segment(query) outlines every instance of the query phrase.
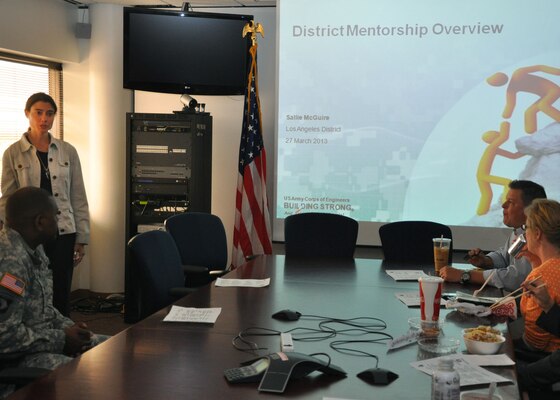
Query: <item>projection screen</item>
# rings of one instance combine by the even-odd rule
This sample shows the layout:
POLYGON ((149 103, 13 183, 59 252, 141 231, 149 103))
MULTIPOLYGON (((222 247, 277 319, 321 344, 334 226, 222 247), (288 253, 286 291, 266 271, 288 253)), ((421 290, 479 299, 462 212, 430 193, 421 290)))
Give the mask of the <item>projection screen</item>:
POLYGON ((378 245, 377 229, 381 223, 402 220, 432 220, 452 226, 456 248, 479 247, 489 249, 502 244, 504 236, 501 203, 507 183, 514 179, 530 179, 542 184, 550 198, 560 199, 560 182, 557 171, 560 164, 560 56, 557 16, 560 12, 559 1, 483 0, 458 1, 446 0, 305 0, 278 0, 278 90, 276 180, 274 206, 274 239, 283 240, 283 218, 294 213, 314 211, 340 213, 360 221, 359 244, 378 245))

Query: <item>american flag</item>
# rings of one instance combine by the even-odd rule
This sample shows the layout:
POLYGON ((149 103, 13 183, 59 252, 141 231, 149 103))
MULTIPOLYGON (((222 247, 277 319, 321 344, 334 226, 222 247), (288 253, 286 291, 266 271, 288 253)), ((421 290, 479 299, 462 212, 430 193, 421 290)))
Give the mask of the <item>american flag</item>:
POLYGON ((20 279, 6 272, 0 281, 0 286, 2 286, 19 295, 23 293, 25 287, 25 283, 20 279))
POLYGON ((247 256, 259 254, 272 254, 270 220, 266 188, 266 155, 262 136, 261 113, 258 89, 256 54, 257 47, 255 43, 250 49, 251 63, 248 79, 248 88, 245 98, 244 114, 239 154, 239 169, 236 200, 236 207, 233 248, 232 266, 236 267, 244 263, 247 256))

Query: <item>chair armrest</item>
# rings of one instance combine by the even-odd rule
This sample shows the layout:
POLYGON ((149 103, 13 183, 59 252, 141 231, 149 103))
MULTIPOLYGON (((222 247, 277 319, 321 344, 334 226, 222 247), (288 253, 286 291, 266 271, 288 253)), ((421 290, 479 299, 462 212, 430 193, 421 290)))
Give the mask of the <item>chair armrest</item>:
POLYGON ((10 367, 8 368, 3 368, 0 372, 0 383, 5 384, 14 384, 18 386, 24 385, 52 371, 48 369, 31 367, 10 367))
POLYGON ((209 270, 207 267, 196 265, 182 265, 183 272, 185 276, 185 283, 187 287, 198 287, 203 286, 207 284, 214 279, 209 275, 209 270))
POLYGON ((231 272, 228 270, 211 270, 210 269, 209 274, 211 280, 215 280, 216 278, 221 277, 225 275, 229 272, 231 272))
POLYGON ((174 288, 170 288, 168 292, 170 296, 178 298, 180 298, 195 292, 198 288, 177 287, 172 287, 174 288))
POLYGON ((183 264, 182 267, 183 272, 186 274, 207 275, 209 270, 207 267, 196 265, 187 265, 183 264))

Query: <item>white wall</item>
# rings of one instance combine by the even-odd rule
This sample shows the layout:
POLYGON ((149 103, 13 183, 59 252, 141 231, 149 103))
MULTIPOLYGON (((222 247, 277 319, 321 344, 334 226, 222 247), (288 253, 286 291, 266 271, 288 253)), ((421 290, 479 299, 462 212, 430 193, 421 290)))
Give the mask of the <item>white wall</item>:
MULTIPOLYGON (((89 145, 90 133, 89 127, 92 115, 89 111, 89 59, 88 55, 90 40, 80 39, 79 43, 81 55, 79 63, 64 63, 63 68, 64 100, 64 138, 76 148, 80 157, 86 189, 91 204, 91 193, 93 189, 89 178, 95 157, 90 157, 89 145)), ((89 289, 91 272, 90 263, 90 256, 93 249, 89 246, 86 250, 86 255, 83 261, 74 271, 73 288, 80 288, 89 289)))
POLYGON ((0 49, 7 51, 35 56, 61 62, 78 62, 80 54, 78 41, 74 37, 73 31, 76 20, 76 7, 58 0, 0 0, 0 49))
POLYGON ((126 130, 125 115, 131 108, 131 92, 122 88, 123 55, 123 17, 122 6, 112 4, 100 3, 90 6, 92 30, 89 58, 89 109, 90 113, 89 140, 90 167, 88 176, 90 184, 89 192, 91 224, 91 290, 98 292, 111 292, 122 291, 124 284, 124 260, 126 244, 125 234, 126 164, 126 130))

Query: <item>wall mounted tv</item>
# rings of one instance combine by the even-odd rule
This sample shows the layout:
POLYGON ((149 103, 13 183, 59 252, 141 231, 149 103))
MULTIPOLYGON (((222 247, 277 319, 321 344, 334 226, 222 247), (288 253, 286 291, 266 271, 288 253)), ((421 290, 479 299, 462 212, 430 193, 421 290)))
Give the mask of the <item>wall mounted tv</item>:
POLYGON ((219 95, 237 95, 244 94, 247 86, 247 75, 250 41, 249 37, 242 38, 242 31, 245 24, 254 18, 250 15, 187 12, 129 7, 124 9, 124 64, 123 87, 130 89, 180 94, 219 95))

